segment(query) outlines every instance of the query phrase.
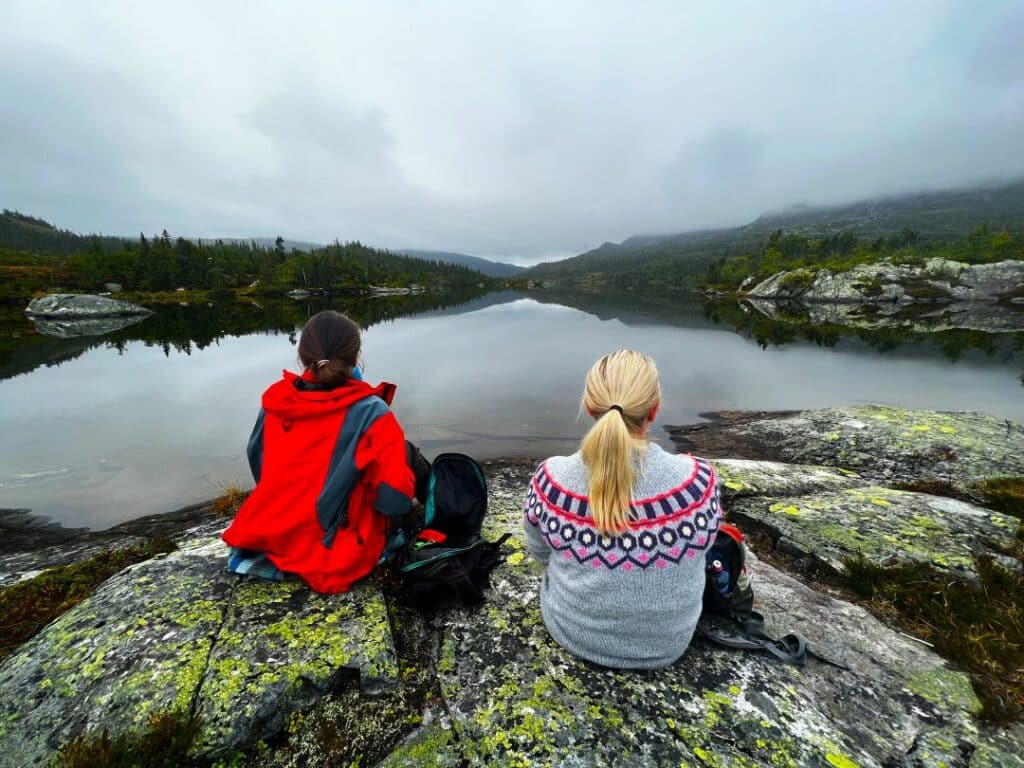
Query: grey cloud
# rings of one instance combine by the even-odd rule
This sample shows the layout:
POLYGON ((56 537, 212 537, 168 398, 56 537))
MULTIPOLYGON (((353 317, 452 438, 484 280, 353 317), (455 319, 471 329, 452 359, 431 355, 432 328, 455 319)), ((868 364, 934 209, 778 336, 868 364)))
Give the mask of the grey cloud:
POLYGON ((303 240, 357 239, 384 246, 455 250, 524 263, 568 255, 633 235, 742 223, 762 212, 798 202, 822 203, 1024 174, 1024 50, 1017 38, 1024 21, 1024 2, 1001 6, 959 2, 843 6, 738 4, 728 15, 718 10, 693 11, 677 4, 577 6, 448 4, 444 6, 308 3, 287 11, 277 4, 213 5, 183 1, 157 10, 141 5, 18 2, 0 5, 0 204, 42 215, 75 229, 128 234, 159 229, 204 236, 284 235, 303 240))

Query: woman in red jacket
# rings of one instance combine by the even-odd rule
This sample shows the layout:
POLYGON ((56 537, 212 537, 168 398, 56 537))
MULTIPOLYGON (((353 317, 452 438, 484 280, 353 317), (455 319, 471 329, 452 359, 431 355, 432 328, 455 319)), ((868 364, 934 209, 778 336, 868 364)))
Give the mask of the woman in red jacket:
POLYGON ((298 575, 316 592, 347 592, 356 581, 369 573, 380 559, 391 524, 409 513, 415 490, 414 472, 408 467, 405 436, 389 407, 396 386, 384 382, 374 388, 360 380, 356 367, 361 343, 359 326, 341 313, 326 310, 309 319, 302 332, 297 352, 305 371, 299 376, 285 370, 283 379, 270 386, 263 395, 262 407, 246 451, 256 486, 222 537, 234 549, 228 569, 244 574, 263 556, 274 566, 262 574, 274 578, 274 570, 298 575))

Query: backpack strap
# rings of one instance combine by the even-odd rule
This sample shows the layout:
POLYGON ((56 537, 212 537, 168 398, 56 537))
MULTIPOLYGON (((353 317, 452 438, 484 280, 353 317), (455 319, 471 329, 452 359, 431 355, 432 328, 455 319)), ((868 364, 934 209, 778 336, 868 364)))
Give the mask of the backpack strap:
POLYGON ((745 616, 714 616, 703 626, 698 627, 700 634, 716 645, 739 650, 757 650, 766 651, 785 663, 802 666, 806 663, 807 658, 813 658, 834 667, 853 672, 847 665, 826 658, 812 651, 807 645, 805 638, 798 633, 789 633, 777 639, 765 633, 763 616, 755 611, 749 611, 745 616))
POLYGON ((805 664, 808 653, 806 643, 803 637, 795 633, 788 634, 778 639, 773 638, 765 633, 763 616, 755 611, 751 611, 741 619, 735 615, 727 617, 718 616, 700 628, 701 635, 717 645, 740 650, 761 650, 766 651, 785 663, 801 666, 805 664), (732 627, 724 626, 727 621, 732 627))

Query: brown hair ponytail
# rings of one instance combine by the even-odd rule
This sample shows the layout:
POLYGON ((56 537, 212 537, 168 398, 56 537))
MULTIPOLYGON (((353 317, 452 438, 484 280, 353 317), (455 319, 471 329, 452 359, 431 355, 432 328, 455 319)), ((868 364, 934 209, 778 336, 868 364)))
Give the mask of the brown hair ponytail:
POLYGON ((598 420, 581 442, 581 456, 588 469, 590 513, 599 529, 604 533, 626 530, 630 518, 633 486, 635 476, 634 459, 646 449, 646 444, 635 437, 641 430, 648 414, 660 402, 660 389, 656 367, 650 358, 632 350, 621 350, 603 357, 589 370, 581 405, 598 420))
POLYGON ((328 386, 337 384, 344 380, 351 368, 356 365, 361 347, 360 327, 346 316, 333 310, 318 313, 308 320, 303 328, 298 346, 298 355, 302 366, 312 371, 317 382, 328 386))

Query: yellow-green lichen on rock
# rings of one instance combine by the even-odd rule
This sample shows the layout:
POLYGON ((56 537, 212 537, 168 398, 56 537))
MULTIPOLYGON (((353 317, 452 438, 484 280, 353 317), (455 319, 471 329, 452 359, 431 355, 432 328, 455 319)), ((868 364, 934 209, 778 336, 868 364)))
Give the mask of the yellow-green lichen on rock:
POLYGON ((380 590, 367 583, 344 595, 318 596, 297 582, 245 582, 225 571, 227 548, 216 538, 184 543, 176 553, 139 564, 114 576, 80 605, 68 612, 0 664, 0 721, 5 723, 0 761, 1 768, 45 765, 58 747, 79 732, 108 731, 113 734, 143 729, 150 716, 171 710, 199 716, 202 726, 193 748, 197 755, 222 756, 278 732, 292 711, 307 708, 330 691, 358 680, 371 695, 395 686, 398 674, 386 609, 380 590))
POLYGON ((941 483, 962 494, 975 494, 988 478, 1024 476, 1024 425, 981 413, 914 410, 878 405, 858 405, 780 414, 752 414, 748 417, 734 416, 719 423, 667 428, 674 441, 683 449, 702 454, 723 445, 731 446, 726 455, 842 469, 855 472, 867 480, 884 484, 907 483, 941 483))
MULTIPOLYGON (((615 671, 577 660, 553 642, 540 617, 538 592, 540 572, 517 567, 498 569, 487 604, 476 610, 456 609, 447 616, 437 670, 443 701, 424 727, 384 760, 383 767, 411 766, 427 756, 441 766, 556 766, 679 765, 751 768, 758 766, 880 766, 890 764, 913 746, 915 733, 937 722, 951 745, 974 742, 973 705, 961 697, 938 702, 912 692, 910 680, 940 679, 968 684, 966 676, 950 671, 933 653, 884 627, 861 608, 820 595, 752 557, 757 595, 776 620, 809 636, 816 651, 849 669, 813 660, 799 671, 759 654, 729 651, 696 639, 681 659, 666 669, 650 671, 615 671)), ((520 530, 521 511, 510 501, 493 508, 489 534, 520 530)), ((952 745, 945 758, 953 762, 957 755, 952 745)))
POLYGON ((879 567, 907 563, 926 564, 958 578, 977 580, 976 557, 996 555, 1014 545, 1017 521, 1010 516, 953 499, 875 486, 853 486, 838 491, 790 497, 752 497, 736 499, 727 510, 734 520, 756 524, 771 531, 780 548, 792 555, 809 557, 839 573, 844 572, 844 561, 861 558, 879 567))
MULTIPOLYGON (((682 658, 664 670, 619 672, 578 660, 552 641, 540 614, 539 591, 543 570, 523 546, 521 502, 533 467, 511 463, 488 472, 490 507, 484 535, 491 540, 509 531, 511 560, 496 569, 486 601, 478 607, 404 605, 387 578, 373 579, 347 595, 317 596, 297 583, 247 582, 224 573, 224 546, 209 538, 186 544, 176 556, 148 562, 116 576, 0 666, 0 766, 43 765, 58 744, 83 727, 127 728, 157 712, 190 709, 203 723, 193 754, 239 768, 298 768, 309 765, 412 766, 643 766, 839 768, 903 765, 918 768, 1019 768, 1024 735, 1019 728, 989 729, 977 720, 978 701, 965 674, 952 669, 930 649, 886 627, 860 607, 815 591, 752 555, 749 561, 757 603, 773 636, 797 630, 817 655, 801 668, 784 665, 766 654, 728 650, 696 637, 682 658)), ((795 542, 812 526, 824 532, 821 547, 879 554, 903 547, 923 559, 928 552, 948 560, 949 573, 959 568, 962 551, 936 540, 1014 534, 987 510, 923 494, 893 491, 837 471, 739 465, 719 471, 735 495, 727 506, 740 520, 756 504, 766 526, 787 524, 786 535, 795 542), (975 527, 967 534, 953 518, 975 527)))
POLYGON ((852 487, 862 483, 857 478, 855 473, 842 474, 826 467, 790 464, 777 462, 735 459, 718 459, 711 461, 718 475, 723 500, 727 503, 734 499, 752 496, 788 496, 835 490, 852 487))

